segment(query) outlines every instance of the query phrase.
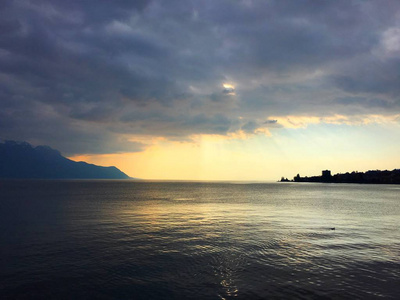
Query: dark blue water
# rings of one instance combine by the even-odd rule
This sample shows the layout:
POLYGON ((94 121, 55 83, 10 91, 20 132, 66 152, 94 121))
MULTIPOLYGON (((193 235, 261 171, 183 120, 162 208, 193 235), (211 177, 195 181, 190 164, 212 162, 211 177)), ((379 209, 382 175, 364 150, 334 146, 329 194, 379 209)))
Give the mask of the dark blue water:
POLYGON ((400 187, 387 185, 303 184, 288 183, 262 184, 138 182, 125 181, 0 181, 0 299, 267 299, 310 299, 399 298, 400 292, 400 187))

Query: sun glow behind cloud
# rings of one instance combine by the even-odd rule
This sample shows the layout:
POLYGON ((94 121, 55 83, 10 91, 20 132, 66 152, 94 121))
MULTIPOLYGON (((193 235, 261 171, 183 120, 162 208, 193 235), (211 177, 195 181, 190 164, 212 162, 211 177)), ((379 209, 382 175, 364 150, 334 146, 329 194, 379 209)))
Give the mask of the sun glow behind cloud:
POLYGON ((226 89, 230 89, 234 90, 235 88, 235 86, 231 84, 225 83, 224 82, 223 87, 226 89))
POLYGON ((223 83, 223 93, 227 94, 228 95, 232 95, 232 96, 236 95, 235 90, 235 86, 233 84, 223 83))

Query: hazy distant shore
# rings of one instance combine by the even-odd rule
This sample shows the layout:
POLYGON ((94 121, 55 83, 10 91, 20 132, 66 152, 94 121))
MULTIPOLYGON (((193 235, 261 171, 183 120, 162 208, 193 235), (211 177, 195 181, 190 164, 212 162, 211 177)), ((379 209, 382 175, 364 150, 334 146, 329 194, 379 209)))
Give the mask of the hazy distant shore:
POLYGON ((330 170, 326 170, 322 171, 322 176, 301 177, 298 173, 291 181, 287 178, 282 177, 280 182, 312 182, 335 183, 349 183, 372 184, 400 184, 400 169, 395 169, 391 171, 387 170, 382 171, 380 170, 372 170, 365 172, 358 172, 354 171, 350 173, 338 173, 332 176, 330 170))

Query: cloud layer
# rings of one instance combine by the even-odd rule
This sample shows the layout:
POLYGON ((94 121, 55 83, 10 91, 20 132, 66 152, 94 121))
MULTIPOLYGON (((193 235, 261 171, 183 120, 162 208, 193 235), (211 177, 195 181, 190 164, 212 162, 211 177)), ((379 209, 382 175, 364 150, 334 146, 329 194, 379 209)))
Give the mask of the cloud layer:
POLYGON ((400 3, 396 1, 192 1, 106 1, 17 0, 0 2, 0 137, 51 145, 69 154, 130 152, 143 150, 145 137, 157 137, 184 140, 195 134, 214 134, 225 135, 237 132, 253 133, 266 128, 285 126, 278 121, 286 116, 300 116, 326 118, 337 115, 345 116, 346 122, 360 115, 376 115, 391 116, 400 114, 400 3))

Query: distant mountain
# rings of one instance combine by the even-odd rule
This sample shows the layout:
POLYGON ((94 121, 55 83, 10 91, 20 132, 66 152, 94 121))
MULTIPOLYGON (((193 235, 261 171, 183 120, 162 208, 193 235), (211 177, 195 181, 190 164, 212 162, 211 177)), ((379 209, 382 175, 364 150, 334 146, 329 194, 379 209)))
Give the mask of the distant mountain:
POLYGON ((115 167, 104 167, 86 163, 87 162, 76 162, 62 156, 59 151, 53 149, 47 146, 41 146, 33 147, 28 143, 24 142, 6 141, 0 144, 0 178, 24 178, 47 179, 128 179, 130 177, 115 167))

